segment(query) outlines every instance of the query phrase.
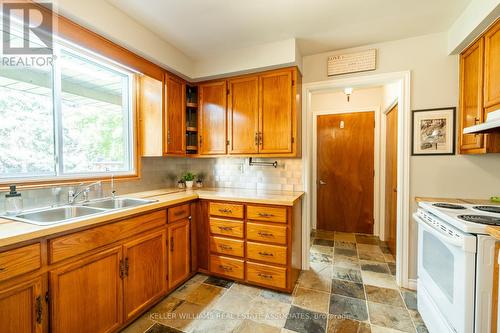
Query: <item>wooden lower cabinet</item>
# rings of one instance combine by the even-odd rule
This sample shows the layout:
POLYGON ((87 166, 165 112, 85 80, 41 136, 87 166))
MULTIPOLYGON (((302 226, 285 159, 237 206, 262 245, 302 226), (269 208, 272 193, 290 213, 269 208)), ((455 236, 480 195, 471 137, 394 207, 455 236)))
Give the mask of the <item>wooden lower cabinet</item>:
POLYGON ((121 277, 122 253, 122 245, 110 249, 77 261, 49 272, 50 298, 51 311, 50 320, 52 333, 78 332, 87 333, 112 332, 118 329, 123 322, 122 299, 122 289, 123 285, 121 277))
POLYGON ((29 280, 13 284, 9 287, 0 287, 0 331, 3 333, 41 333, 46 331, 47 316, 44 287, 42 277, 37 277, 29 280))
POLYGON ((178 285, 188 277, 190 273, 190 220, 186 218, 168 226, 168 240, 169 244, 168 253, 168 276, 169 288, 172 288, 178 285))
POLYGON ((166 241, 167 237, 165 229, 151 233, 143 237, 139 237, 123 245, 124 266, 125 270, 124 277, 124 307, 125 321, 133 317, 144 309, 166 292, 167 288, 167 262, 166 241))
POLYGON ((289 206, 211 201, 202 201, 202 207, 209 207, 204 213, 203 219, 210 233, 204 239, 198 239, 198 249, 206 248, 210 252, 208 273, 285 292, 292 292, 300 271, 302 258, 301 249, 301 203, 299 199, 293 206, 289 206), (219 208, 223 210, 232 205, 239 205, 240 214, 222 219, 218 217, 220 213, 219 208))

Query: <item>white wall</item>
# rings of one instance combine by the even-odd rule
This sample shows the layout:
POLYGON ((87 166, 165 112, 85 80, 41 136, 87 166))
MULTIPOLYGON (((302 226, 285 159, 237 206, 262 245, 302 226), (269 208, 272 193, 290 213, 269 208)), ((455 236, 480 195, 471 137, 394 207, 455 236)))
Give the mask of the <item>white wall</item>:
POLYGON ((451 54, 455 54, 459 53, 464 49, 492 23, 500 16, 500 0, 472 0, 462 14, 461 14, 450 28, 448 32, 448 52, 451 54))
POLYGON ((159 65, 176 73, 181 73, 186 77, 192 76, 193 63, 190 59, 174 46, 166 42, 122 12, 105 1, 101 0, 54 0, 54 10, 59 11, 62 15, 128 49, 159 65))
POLYGON ((259 70, 298 65, 300 70, 302 57, 296 43, 296 39, 292 38, 286 40, 258 45, 256 46, 228 51, 222 54, 218 54, 195 61, 194 65, 193 78, 198 80, 210 78, 214 78, 230 74, 241 74, 259 70))
MULTIPOLYGON (((408 39, 369 45, 358 48, 318 54, 303 58, 303 82, 311 82, 328 80, 326 69, 327 57, 334 54, 374 48, 378 49, 378 61, 376 73, 382 73, 411 70, 411 109, 420 109, 453 106, 458 106, 458 56, 454 55, 449 56, 447 50, 447 33, 440 33, 408 39)), ((487 198, 495 194, 500 194, 500 153, 486 156, 416 156, 411 158, 410 183, 410 194, 412 210, 417 209, 413 198, 420 196, 471 198, 487 198)), ((411 220, 410 269, 410 278, 416 278, 416 226, 411 220)), ((362 74, 352 74, 347 76, 370 75, 374 71, 362 74)))

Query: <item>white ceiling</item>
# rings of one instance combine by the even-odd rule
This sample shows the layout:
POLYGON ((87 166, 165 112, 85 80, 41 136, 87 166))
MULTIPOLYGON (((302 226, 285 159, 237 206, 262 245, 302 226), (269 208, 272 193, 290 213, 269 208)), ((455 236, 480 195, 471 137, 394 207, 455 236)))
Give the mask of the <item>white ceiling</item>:
POLYGON ((296 38, 303 55, 422 35, 435 32, 446 31, 471 0, 250 0, 106 0, 166 41, 172 44, 193 60, 201 59, 221 53, 228 50, 244 48, 291 38, 296 38))

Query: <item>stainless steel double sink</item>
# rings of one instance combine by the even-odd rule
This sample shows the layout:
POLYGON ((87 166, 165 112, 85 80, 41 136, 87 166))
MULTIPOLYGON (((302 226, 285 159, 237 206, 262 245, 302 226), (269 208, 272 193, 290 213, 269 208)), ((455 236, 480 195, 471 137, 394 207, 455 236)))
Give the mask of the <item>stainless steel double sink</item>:
POLYGON ((67 205, 55 207, 40 209, 24 212, 20 214, 12 216, 2 216, 5 218, 21 222, 45 226, 60 223, 67 222, 94 215, 101 215, 108 212, 147 204, 157 201, 153 200, 130 198, 124 198, 110 198, 94 200, 71 205, 67 205))

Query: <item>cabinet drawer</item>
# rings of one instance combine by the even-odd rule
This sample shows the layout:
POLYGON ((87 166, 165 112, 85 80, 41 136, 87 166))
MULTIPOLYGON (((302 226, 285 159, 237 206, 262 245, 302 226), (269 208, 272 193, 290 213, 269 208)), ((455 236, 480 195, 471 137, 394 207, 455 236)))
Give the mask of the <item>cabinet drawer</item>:
POLYGON ((178 206, 169 208, 168 211, 168 221, 169 223, 177 221, 186 218, 190 216, 190 204, 185 204, 178 206))
POLYGON ((233 278, 238 279, 244 279, 244 262, 243 260, 224 257, 215 255, 211 255, 210 262, 210 272, 223 275, 233 278))
POLYGON ((243 218, 243 205, 235 204, 224 203, 214 202, 210 202, 209 207, 209 211, 210 215, 237 218, 243 218))
POLYGON ((248 205, 247 208, 247 219, 250 220, 266 221, 271 222, 286 223, 287 219, 286 216, 287 211, 285 207, 278 207, 256 206, 252 206, 248 205))
POLYGON ((0 281, 8 279, 25 273, 39 269, 41 266, 41 244, 39 243, 30 245, 10 250, 0 253, 0 281))
POLYGON ((256 223, 247 222, 246 227, 247 240, 254 240, 259 241, 276 243, 285 245, 287 242, 287 230, 286 226, 271 225, 256 223))
POLYGON ((286 287, 286 268, 277 267, 249 262, 247 262, 247 266, 246 270, 247 274, 247 280, 250 282, 254 282, 263 285, 285 289, 286 287))
POLYGON ((245 256, 244 255, 244 240, 237 240, 220 237, 210 236, 210 249, 212 252, 229 255, 241 257, 245 256))
POLYGON ((157 227, 165 226, 166 222, 166 211, 163 210, 131 218, 101 226, 66 235, 49 240, 49 259, 50 263, 54 263, 115 242, 150 229, 157 227))
POLYGON ((244 223, 241 221, 223 220, 225 219, 210 218, 209 223, 210 227, 210 231, 212 234, 229 236, 241 238, 243 237, 243 233, 244 223))
POLYGON ((272 245, 266 244, 247 242, 247 258, 272 263, 286 265, 287 259, 287 248, 283 246, 272 245))

